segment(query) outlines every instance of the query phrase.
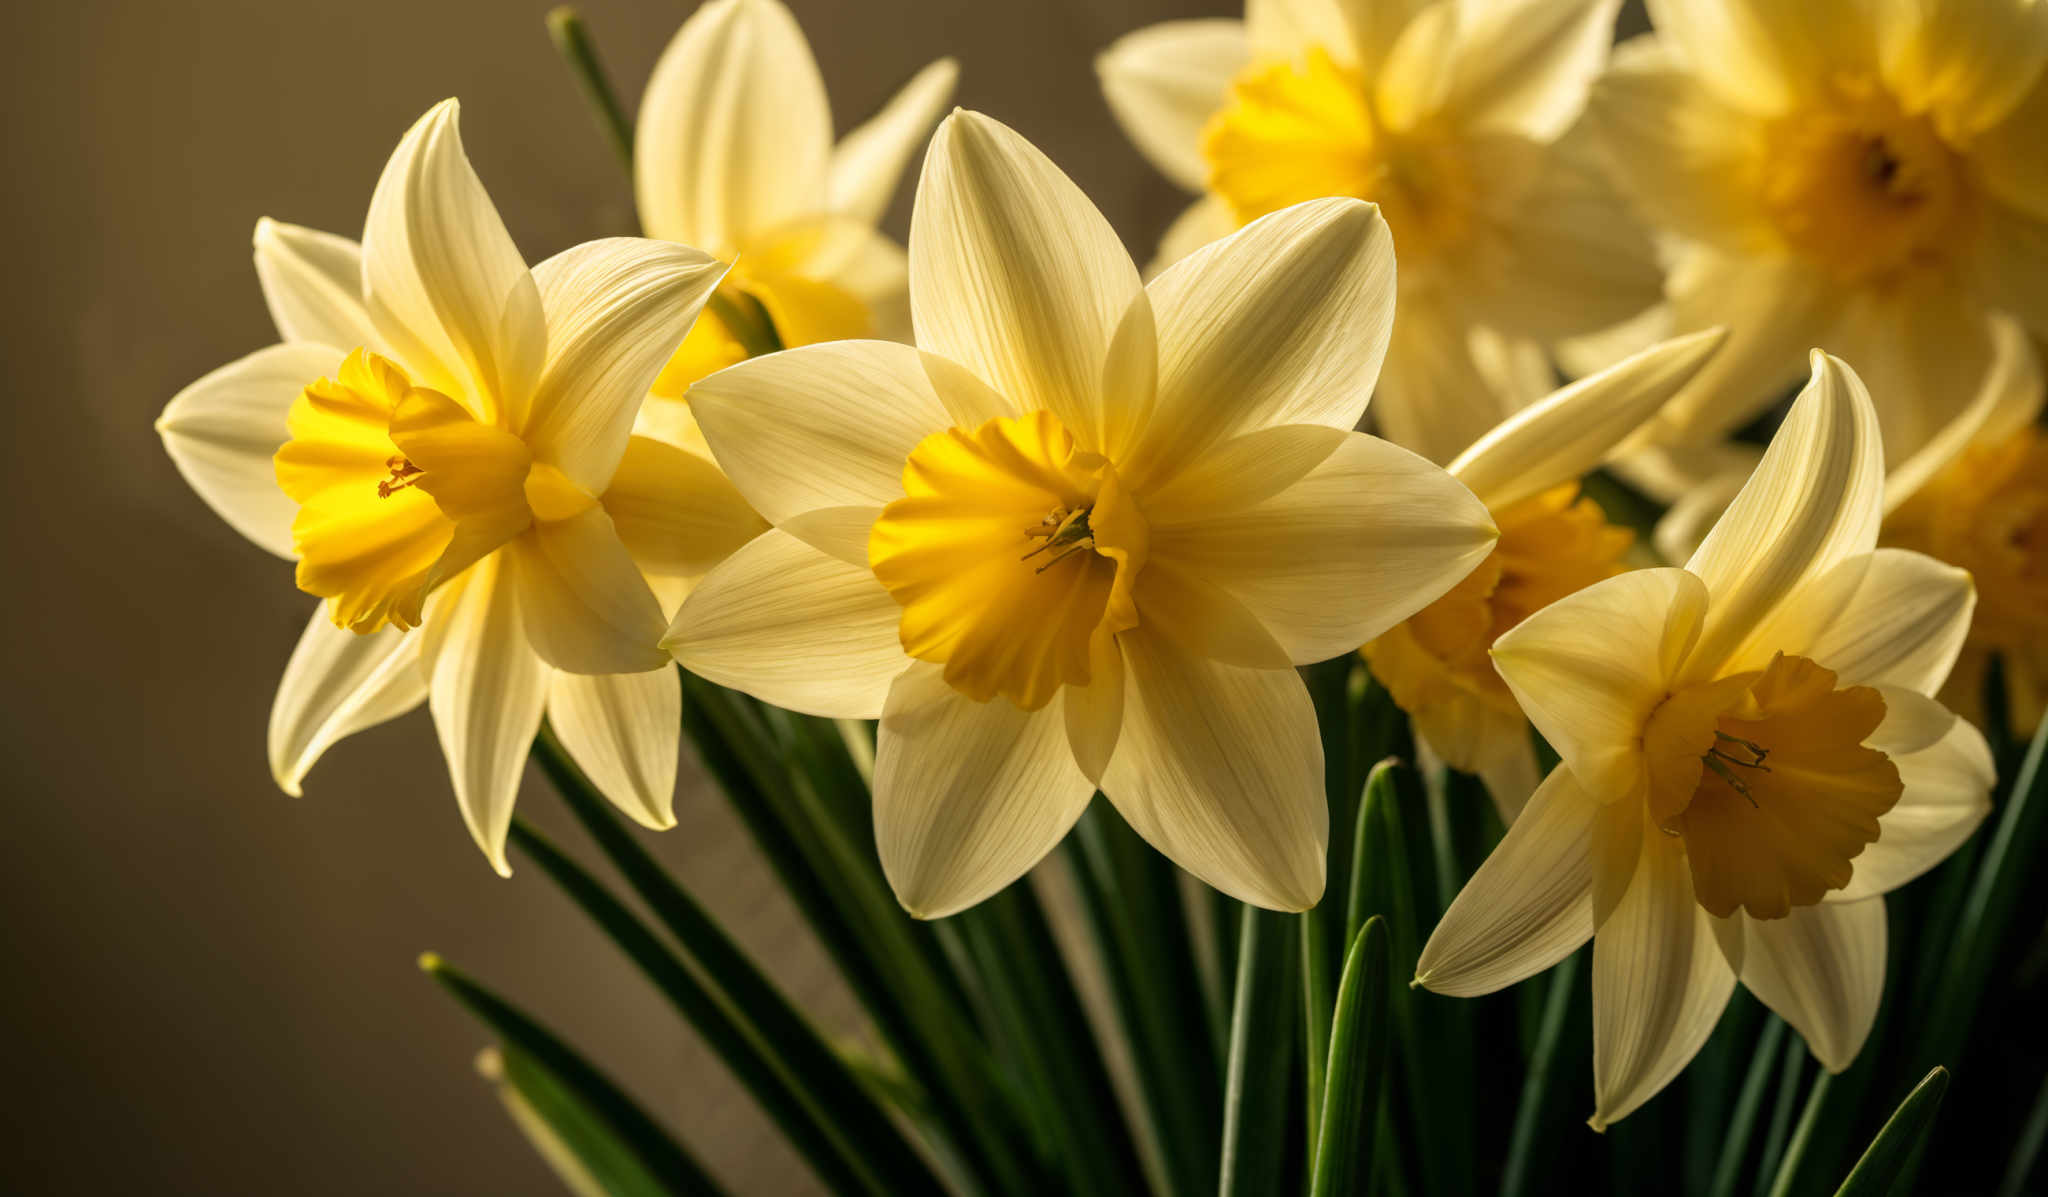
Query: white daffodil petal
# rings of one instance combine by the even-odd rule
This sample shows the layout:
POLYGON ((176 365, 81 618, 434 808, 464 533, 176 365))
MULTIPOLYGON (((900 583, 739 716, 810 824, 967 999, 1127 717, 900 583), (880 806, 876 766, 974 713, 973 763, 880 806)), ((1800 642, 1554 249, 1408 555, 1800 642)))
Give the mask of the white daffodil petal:
MULTIPOLYGON (((1312 47, 1321 47, 1340 63, 1352 63, 1358 59, 1352 20, 1353 11, 1395 6, 1382 0, 1245 0, 1245 32, 1252 53, 1265 57, 1296 58, 1312 47)), ((1398 31, 1397 27, 1382 34, 1388 43, 1398 31)))
POLYGON ((518 427, 548 346, 538 288, 463 150, 458 127, 458 104, 452 98, 435 106, 409 130, 389 160, 373 194, 363 235, 363 295, 381 342, 403 363, 415 381, 469 402, 480 419, 504 418, 508 427, 518 427))
POLYGON ((1190 524, 1217 515, 1233 513, 1282 493, 1326 461, 1355 434, 1322 425, 1282 425, 1259 429, 1213 445, 1165 484, 1145 495, 1145 508, 1150 519, 1161 524, 1190 524))
POLYGON ((566 520, 540 520, 501 551, 509 560, 506 581, 518 587, 526 637, 537 653, 555 667, 574 673, 597 674, 643 672, 667 663, 659 644, 666 626, 662 610, 602 506, 591 508, 566 520))
POLYGON ((288 795, 300 796, 302 780, 328 748, 348 736, 408 712, 427 698, 427 679, 419 661, 419 639, 389 627, 364 636, 335 626, 323 605, 315 610, 285 669, 271 711, 268 730, 268 755, 273 778, 288 795))
POLYGON ((1553 966, 1593 937, 1591 833, 1603 813, 1601 805, 1581 788, 1567 769, 1556 769, 1530 799, 1498 845, 1459 892, 1423 948, 1417 965, 1415 984, 1450 996, 1475 996, 1499 990, 1553 966))
POLYGON ((510 875, 505 843, 525 763, 542 718, 553 671, 527 643, 516 589, 503 578, 502 553, 488 556, 434 593, 426 622, 435 635, 421 646, 430 675, 429 705, 465 824, 499 875, 510 875))
POLYGON ((1124 707, 1125 673, 1122 650, 1115 636, 1100 636, 1091 642, 1091 682, 1085 686, 1068 684, 1062 691, 1067 737, 1076 764, 1098 789, 1120 738, 1124 707))
POLYGON ((1497 535, 1486 509, 1449 475, 1390 443, 1358 433, 1346 433, 1337 448, 1295 483, 1272 497, 1232 510, 1218 501, 1209 513, 1183 523, 1156 516, 1150 534, 1150 559, 1173 565, 1223 587, 1246 605, 1298 665, 1348 653, 1429 604, 1472 571, 1490 551, 1497 535))
POLYGON ((1447 468, 1491 510, 1503 510, 1517 502, 1590 472, 1694 376, 1726 339, 1725 330, 1715 329, 1671 339, 1570 385, 1511 417, 1458 456, 1447 468))
POLYGON ((1741 981, 1755 996, 1797 1030, 1828 1073, 1841 1073, 1852 1062, 1872 1028, 1883 991, 1888 924, 1882 899, 1796 907, 1783 919, 1759 920, 1737 912, 1742 925, 1741 981))
POLYGON ((962 111, 945 119, 933 139, 918 186, 910 237, 911 303, 918 346, 962 364, 1021 407, 1051 410, 1085 448, 1099 444, 1102 406, 1101 371, 1113 335, 1139 285, 1137 272, 1109 223, 1074 183, 1037 149, 1008 127, 980 114, 962 111))
POLYGON ((665 578, 696 578, 769 527, 711 461, 667 443, 638 435, 629 441, 627 450, 600 501, 622 542, 642 573, 665 578))
POLYGON ((1845 558, 1872 550, 1882 515, 1883 455, 1875 411, 1860 379, 1840 360, 1817 350, 1812 355, 1813 378, 1797 398, 1755 472, 1685 567, 1703 582, 1711 598, 1706 623, 1686 672, 1690 678, 1711 677, 1786 597, 1845 558))
POLYGON ((1329 821, 1322 789, 1322 753, 1312 704, 1299 675, 1292 669, 1249 669, 1187 657, 1142 628, 1120 635, 1127 667, 1123 722, 1115 753, 1102 779, 1102 788, 1133 828, 1156 848, 1206 883, 1242 901, 1270 909, 1303 911, 1322 897, 1329 821))
POLYGON ((1890 547, 1844 560, 1788 597, 1727 666, 1731 672, 1764 668, 1778 651, 1805 656, 1836 672, 1839 685, 1886 685, 1931 695, 1945 682, 1968 633, 1976 597, 1969 573, 1922 554, 1890 547))
POLYGON ((338 370, 346 351, 310 343, 286 343, 265 348, 217 369, 190 384, 171 399, 155 423, 168 454, 189 485, 230 526, 263 549, 288 560, 296 555, 290 529, 298 507, 278 485, 272 457, 290 437, 287 421, 288 410, 307 385, 338 370))
POLYGON ((2040 131, 2048 121, 2048 71, 2004 119, 1972 139, 1970 157, 1974 172, 1993 196, 2035 222, 2048 221, 2048 156, 2039 153, 2040 131))
POLYGON ((1162 235, 1154 256, 1145 269, 1146 278, 1153 279, 1179 261, 1206 245, 1228 235, 1240 226, 1224 200, 1212 194, 1197 200, 1181 212, 1162 235))
POLYGON ((681 709, 680 681, 673 666, 647 672, 605 675, 554 674, 548 691, 547 716, 550 724, 577 765, 612 803, 644 826, 662 830, 676 825, 673 807, 678 768, 681 709))
POLYGON ((1878 7, 1879 59, 1885 82, 1907 112, 1931 112, 1944 137, 1958 143, 2006 118, 2029 92, 2038 90, 2048 58, 2048 10, 2029 0, 1909 0, 1878 7))
POLYGON ((1171 180, 1190 191, 1202 191, 1209 171, 1201 152, 1202 130, 1209 119, 1225 105, 1232 80, 1249 59, 1244 22, 1235 19, 1213 18, 1168 21, 1130 33, 1114 42, 1095 59, 1095 68, 1111 112, 1142 155, 1171 180))
POLYGON ((346 350, 376 344, 376 333, 363 299, 361 248, 348 238, 265 218, 258 220, 253 237, 254 261, 266 304, 281 338, 288 342, 306 342, 346 350))
POLYGON ((1853 60, 1857 51, 1874 48, 1875 33, 1865 11, 1864 0, 1810 0, 1786 5, 1776 0, 1647 0, 1650 16, 1660 38, 1668 39, 1682 54, 1699 79, 1725 101, 1764 115, 1775 115, 1800 96, 1833 78, 1836 68, 1871 64, 1853 60))
POLYGON ((916 918, 939 918, 978 903, 1022 876, 1060 841, 1087 806, 1096 788, 1073 762, 1060 701, 1028 714, 1002 698, 976 703, 945 684, 940 667, 920 662, 894 680, 878 731, 874 781, 875 833, 883 870, 900 903, 916 918))
POLYGON ((1865 288, 1846 297, 1822 341, 1829 353, 1852 364, 1874 403, 1888 465, 1905 459, 1949 426, 1963 400, 1980 392, 1994 367, 1997 351, 1992 313, 1967 282, 1952 278, 1927 278, 1885 288, 1865 288))
POLYGON ((1440 114, 1449 98, 1454 79, 1455 55, 1460 48, 1461 6, 1455 3, 1430 3, 1406 23, 1384 57, 1370 84, 1374 111, 1389 130, 1405 134, 1440 114))
POLYGON ((1732 993, 1736 977, 1717 943, 1710 916, 1695 901, 1681 842, 1651 828, 1644 832, 1642 853, 1628 889, 1595 936, 1593 972, 1594 1054, 1596 1110, 1590 1122, 1597 1131, 1625 1116, 1662 1089, 1690 1061, 1707 1039, 1732 993))
POLYGON ((1179 261, 1147 287, 1159 334, 1158 389, 1152 415, 1120 473, 1163 482, 1215 441, 1270 425, 1317 424, 1348 430, 1357 424, 1377 378, 1392 326, 1395 270, 1391 235, 1375 206, 1339 197, 1312 201, 1273 213, 1179 261))
POLYGON ((792 710, 831 717, 872 719, 881 715, 890 685, 909 663, 897 634, 902 610, 866 567, 847 564, 780 530, 770 530, 748 544, 700 581, 676 616, 663 643, 684 667, 706 678, 792 710))
POLYGON ((642 226, 650 236, 698 245, 725 255, 759 233, 826 210, 833 124, 821 73, 795 19, 779 0, 710 0, 689 17, 660 56, 642 99, 635 131, 635 189, 642 226))
POLYGON ((618 465, 643 399, 727 269, 702 251, 670 243, 622 237, 584 243, 544 261, 532 271, 541 296, 548 332, 548 356, 531 403, 525 438, 538 459, 554 465, 589 492, 602 492, 618 465))
POLYGON ((871 225, 881 222, 912 154, 924 145, 955 88, 959 71, 955 59, 944 57, 925 66, 876 115, 841 138, 831 155, 827 193, 831 211, 871 225))
POLYGON ((1576 120, 1611 45, 1620 0, 1521 0, 1515 3, 1463 4, 1470 17, 1461 24, 1448 103, 1465 128, 1520 135, 1544 142, 1552 141, 1576 120))
POLYGON ((2001 440, 2035 421, 2042 408, 2045 390, 2041 363, 2023 326, 2009 317, 2000 314, 1991 319, 1992 349, 1991 368, 1968 406, 1945 421, 1937 431, 1901 462, 1896 448, 1890 452, 1896 463, 1886 471, 1884 502, 1887 517, 1975 442, 2001 440))
POLYGON ((918 349, 880 341, 839 341, 804 347, 746 361, 692 385, 690 404, 718 460, 743 495, 773 523, 814 509, 851 506, 876 507, 903 496, 902 475, 909 452, 923 439, 956 423, 936 390, 918 349))
POLYGON ((1506 338, 1469 325, 1442 295, 1420 294, 1401 297, 1401 335, 1391 343, 1372 403, 1372 422, 1382 436, 1439 464, 1446 464, 1516 411, 1552 392, 1556 379, 1540 344, 1523 338, 1506 338))
POLYGON ((1707 608, 1707 593, 1697 578, 1680 568, 1634 570, 1580 590, 1535 613, 1498 638, 1492 651, 1496 667, 1526 714, 1584 786, 1602 801, 1613 802, 1632 794, 1641 777, 1641 732, 1652 710, 1668 695, 1671 679, 1697 639, 1707 608))
POLYGON ((1169 559, 1152 558, 1138 578, 1134 595, 1141 623, 1180 652, 1197 657, 1250 668, 1285 669, 1293 664, 1287 652, 1249 608, 1221 587, 1196 574, 1181 570, 1169 559))
POLYGON ((1845 888, 1828 893, 1826 900, 1851 902, 1886 893, 1921 875, 1955 851, 1976 829, 1991 810, 1989 795, 1996 778, 1995 763, 1982 733, 1965 720, 1955 719, 1942 739, 1920 751, 1893 756, 1903 788, 1898 802, 1879 819, 1880 837, 1854 858, 1852 878, 1845 888))

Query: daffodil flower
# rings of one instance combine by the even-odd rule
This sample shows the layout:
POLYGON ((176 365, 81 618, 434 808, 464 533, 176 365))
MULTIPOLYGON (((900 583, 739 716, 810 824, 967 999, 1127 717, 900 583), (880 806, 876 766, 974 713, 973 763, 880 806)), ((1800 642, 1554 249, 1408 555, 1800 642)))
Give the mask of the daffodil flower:
POLYGON ((1558 391, 1510 418, 1465 451, 1447 468, 1485 504, 1502 535, 1486 559, 1451 591, 1361 649, 1378 681, 1407 714, 1422 745, 1455 769, 1481 775, 1504 818, 1511 821, 1540 779, 1526 720, 1488 655, 1495 639, 1541 607, 1618 572, 1634 537, 1628 529, 1609 524, 1596 502, 1579 494, 1579 480, 1630 436, 1707 363, 1723 339, 1722 331, 1710 330, 1663 343, 1558 391))
POLYGON ((933 137, 918 188, 909 248, 916 345, 844 341, 755 358, 698 383, 691 398, 707 438, 741 492, 776 526, 705 577, 683 606, 666 642, 687 669, 784 707, 827 716, 881 718, 874 777, 876 833, 884 871, 907 910, 931 918, 970 906, 1023 874, 1061 839, 1099 787, 1141 835, 1200 879, 1249 903, 1298 911, 1322 896, 1328 826, 1315 714, 1295 665, 1345 654, 1434 599, 1484 558, 1496 534, 1478 500, 1442 470, 1394 445, 1354 432, 1385 350, 1395 290, 1390 236, 1371 204, 1335 198, 1284 209, 1185 259, 1146 286, 1103 216, 1063 173, 1012 130, 979 114, 955 112, 933 137))
POLYGON ((498 872, 522 766, 544 711, 577 759, 620 807, 649 826, 671 826, 680 690, 659 643, 667 618, 645 577, 699 573, 761 526, 740 501, 696 503, 693 482, 717 472, 673 447, 629 435, 643 395, 725 270, 707 254, 679 245, 625 237, 585 243, 528 270, 463 152, 453 99, 429 111, 400 141, 372 195, 362 243, 264 220, 255 231, 257 273, 283 342, 218 369, 176 395, 157 422, 168 452, 203 499, 255 544, 296 562, 300 587, 324 598, 287 666, 270 721, 270 761, 278 784, 290 794, 333 742, 428 702, 465 822, 498 872))
POLYGON ((1099 56, 1097 67, 1108 102, 1136 146, 1172 181, 1203 195, 1168 231, 1159 251, 1162 265, 1264 214, 1322 195, 1377 201, 1395 236, 1400 256, 1400 309, 1373 413, 1384 435, 1438 462, 1447 462, 1509 414, 1551 391, 1554 381, 1543 342, 1616 324, 1655 300, 1658 276, 1649 246, 1576 138, 1565 138, 1607 56, 1618 0, 1247 0, 1244 20, 1176 20, 1129 34, 1099 56))
MULTIPOLYGON (((635 131, 635 191, 645 234, 703 248, 734 266, 722 288, 745 309, 758 302, 784 344, 793 346, 851 337, 901 337, 907 333, 907 279, 903 250, 877 230, 911 154, 924 143, 950 98, 958 71, 951 58, 926 66, 874 117, 834 144, 832 115, 819 68, 793 16, 778 0, 710 0, 689 17, 663 52, 646 87, 635 131)), ((714 312, 703 315, 656 382, 647 420, 678 423, 691 436, 687 409, 676 403, 696 379, 748 356, 736 334, 714 312)))
POLYGON ((1974 597, 1968 574, 1913 552, 1875 548, 1882 511, 1883 463, 1875 412, 1860 380, 1842 362, 1815 351, 1812 376, 1750 481, 1685 567, 1637 570, 1594 584, 1528 617, 1496 642, 1496 665, 1522 708, 1563 759, 1447 911, 1419 958, 1416 984, 1453 996, 1491 992, 1548 968, 1593 937, 1595 1128, 1625 1116, 1673 1079, 1706 1040, 1738 979, 1801 1034, 1826 1070, 1841 1072, 1858 1052, 1872 1025, 1885 976, 1885 894, 1954 851, 1986 814, 1994 764, 1981 734, 1934 700, 1968 629, 1974 597))
POLYGON ((1892 466, 1933 437, 1978 389, 1994 354, 1989 314, 2006 311, 2039 335, 2048 331, 2048 61, 2048 6, 2028 0, 1875 4, 1854 0, 1649 0, 1656 32, 1619 47, 1586 116, 1618 180, 1660 239, 1669 264, 1664 319, 1677 332, 1732 320, 1729 348, 1666 413, 1663 440, 1688 447, 1710 441, 1746 422, 1797 378, 1804 347, 1818 344, 1854 363, 1873 391, 1892 466))

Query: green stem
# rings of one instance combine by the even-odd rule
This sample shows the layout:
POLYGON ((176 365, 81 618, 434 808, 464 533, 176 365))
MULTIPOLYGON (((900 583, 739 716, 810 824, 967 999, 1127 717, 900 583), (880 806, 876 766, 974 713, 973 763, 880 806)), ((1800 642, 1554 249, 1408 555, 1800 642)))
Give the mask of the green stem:
POLYGON ((1786 1148, 1770 1192, 1770 1197, 1790 1197, 1794 1190, 1794 1181, 1832 1078, 1824 1070, 1816 1076, 1798 1124, 1786 1148))
POLYGON ((1778 1065, 1786 1024, 1773 1014, 1767 1018, 1728 1124, 1728 1128, 1707 1194, 1711 1197, 1732 1197, 1736 1187, 1761 1108, 1763 1097, 1771 1075, 1778 1065))
POLYGON ((755 298, 740 292, 721 289, 714 292, 707 302, 707 310, 721 321, 751 358, 781 351, 785 346, 766 308, 755 298))
POLYGON ((633 168, 634 148, 633 125, 611 86, 579 13, 573 7, 564 5, 551 10, 546 16, 546 24, 553 44, 574 76, 599 125, 629 173, 633 168))
POLYGON ((1275 1191, 1275 1179, 1281 1172, 1285 1148, 1293 1034, 1291 1013, 1299 1007, 1291 998, 1296 938, 1288 916, 1244 905, 1240 922, 1236 985, 1224 1104, 1223 1133, 1219 1170, 1219 1197, 1266 1197, 1275 1191))
POLYGON ((1549 1100, 1554 1065, 1572 1004, 1579 966, 1577 954, 1560 963, 1553 971, 1515 1117, 1501 1183, 1501 1197, 1518 1197, 1525 1190, 1533 1148, 1545 1115, 1554 1103, 1549 1100))

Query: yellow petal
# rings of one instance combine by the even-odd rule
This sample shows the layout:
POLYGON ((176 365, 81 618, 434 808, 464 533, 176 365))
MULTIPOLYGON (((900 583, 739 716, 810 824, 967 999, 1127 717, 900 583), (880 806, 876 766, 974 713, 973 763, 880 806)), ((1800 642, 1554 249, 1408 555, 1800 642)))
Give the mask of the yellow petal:
POLYGON ((1204 189, 1207 170, 1200 151, 1202 127, 1224 103, 1232 78, 1246 64, 1248 53, 1244 23, 1231 18, 1166 21, 1123 36, 1096 57, 1095 68, 1110 110, 1141 154, 1170 179, 1191 192, 1204 189))
POLYGON ((547 720, 577 764, 607 798, 642 825, 658 830, 675 826, 673 803, 678 764, 681 709, 680 683, 674 668, 666 666, 649 672, 593 676, 556 672, 550 683, 547 702, 547 720))

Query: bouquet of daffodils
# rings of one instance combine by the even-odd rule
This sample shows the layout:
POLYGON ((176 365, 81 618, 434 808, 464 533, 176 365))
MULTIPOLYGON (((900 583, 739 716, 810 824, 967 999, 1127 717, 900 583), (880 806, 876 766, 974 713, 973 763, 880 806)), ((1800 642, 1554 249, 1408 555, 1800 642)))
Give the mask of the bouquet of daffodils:
MULTIPOLYGON (((829 1194, 1523 1194, 1562 1188, 1694 1194, 2038 1191, 2048 1115, 2043 853, 2048 826, 2048 460, 2036 339, 2048 333, 2048 4, 2031 0, 1650 0, 1654 32, 1613 46, 1618 0, 1249 0, 1243 20, 1178 21, 1129 33, 1097 60, 1106 101, 1144 158, 1197 196, 1143 267, 1061 167, 995 116, 948 108, 957 69, 941 60, 838 141, 816 60, 779 0, 710 0, 682 24, 629 119, 572 11, 549 26, 631 173, 645 236, 593 240, 529 267, 464 153, 453 99, 407 130, 372 189, 360 241, 264 219, 254 261, 280 339, 177 394, 157 426, 192 489, 319 601, 279 686, 267 748, 278 785, 293 795, 329 745, 426 704, 447 760, 456 807, 491 869, 535 868, 672 1001, 829 1194), (684 739, 745 823, 873 1022, 861 1044, 827 1040, 629 827, 669 828, 684 739), (589 837, 581 859, 514 816, 513 797, 531 754, 589 837), (876 229, 902 175, 916 169, 907 249, 876 229)), ((545 1163, 577 1194, 721 1193, 687 1143, 514 1000, 430 953, 421 963, 491 1036, 480 1066, 545 1163)))

